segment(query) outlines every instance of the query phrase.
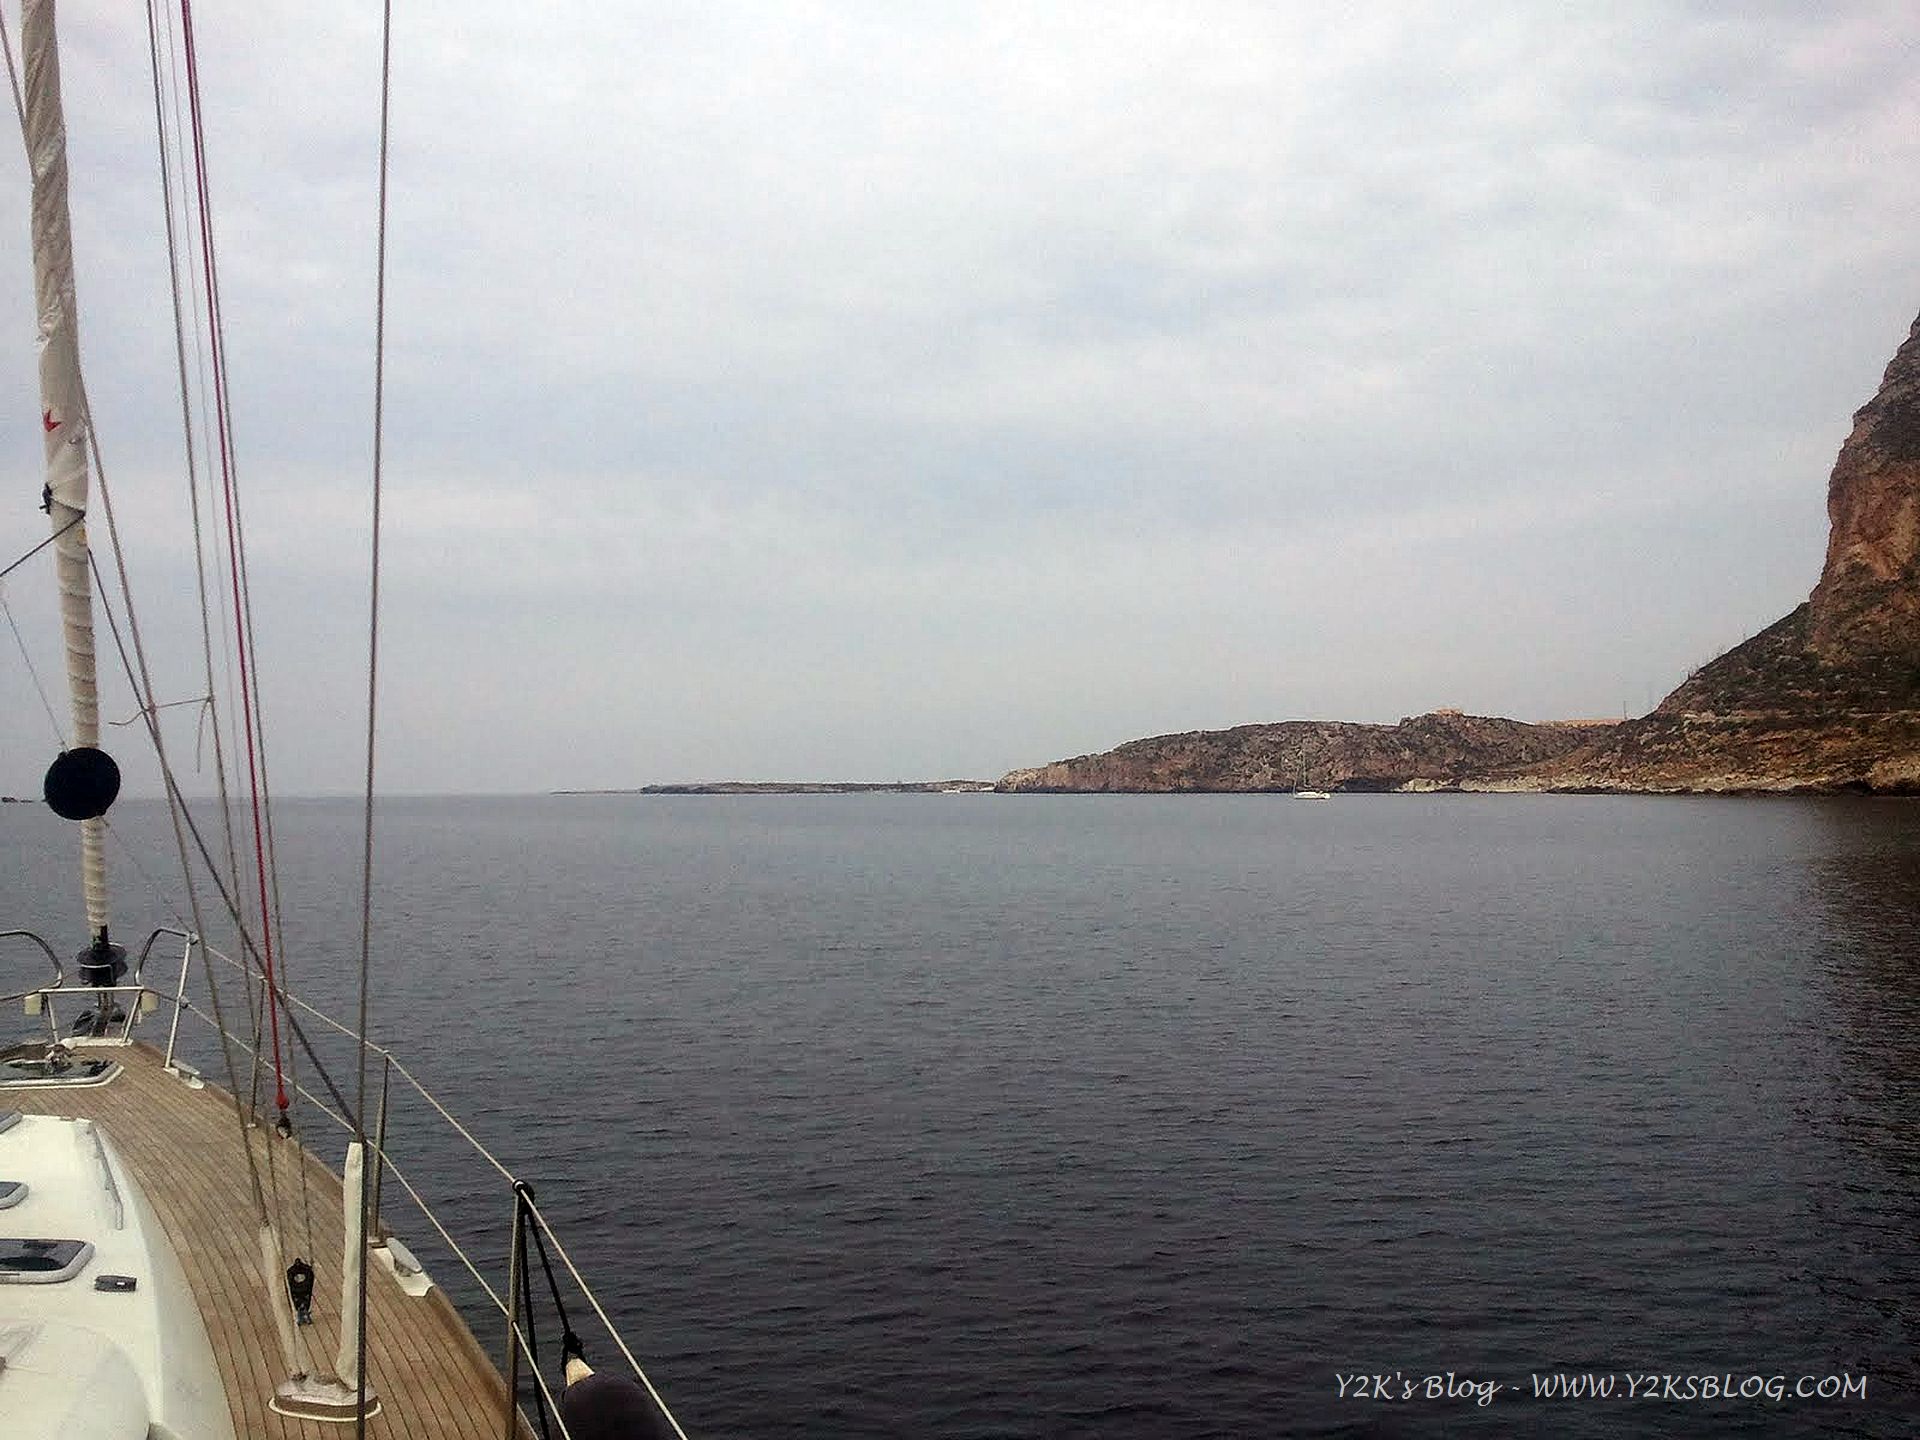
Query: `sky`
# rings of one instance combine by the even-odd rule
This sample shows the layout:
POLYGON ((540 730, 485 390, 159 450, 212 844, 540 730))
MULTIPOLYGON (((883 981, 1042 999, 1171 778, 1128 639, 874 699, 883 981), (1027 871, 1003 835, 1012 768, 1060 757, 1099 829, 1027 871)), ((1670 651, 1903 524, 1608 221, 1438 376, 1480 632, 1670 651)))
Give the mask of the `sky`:
MULTIPOLYGON (((1798 604, 1819 575, 1831 461, 1920 305, 1920 14, 1909 3, 1521 5, 584 3, 558 7, 400 0, 395 15, 378 785, 390 793, 522 792, 717 779, 981 778, 1159 733, 1301 717, 1389 722, 1443 705, 1533 720, 1642 713, 1699 664, 1798 604)), ((231 378, 274 782, 281 794, 353 792, 364 768, 379 65, 378 7, 265 3, 196 12, 231 378)), ((62 19, 83 356, 112 493, 164 700, 204 694, 145 21, 123 7, 71 6, 62 19)), ((0 317, 15 359, 1 366, 0 564, 43 538, 25 162, 16 146, 0 173, 0 317)), ((0 628, 0 793, 32 794, 58 743, 10 631, 0 628)), ((61 668, 45 553, 2 583, 34 666, 51 689, 61 668)), ((169 742, 192 790, 210 773, 193 706, 167 711, 169 742)), ((135 729, 109 730, 134 792, 157 788, 135 729)), ((125 683, 108 684, 109 719, 134 714, 125 683)))

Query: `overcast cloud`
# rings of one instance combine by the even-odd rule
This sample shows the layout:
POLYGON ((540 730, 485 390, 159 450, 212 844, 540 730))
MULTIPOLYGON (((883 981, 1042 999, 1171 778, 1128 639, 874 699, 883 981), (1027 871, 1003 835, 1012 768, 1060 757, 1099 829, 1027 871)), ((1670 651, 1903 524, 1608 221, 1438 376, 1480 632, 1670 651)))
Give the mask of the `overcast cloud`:
MULTIPOLYGON (((981 777, 1157 732, 1299 717, 1391 720, 1443 704, 1537 719, 1643 711, 1696 664, 1797 604, 1818 576, 1831 459, 1920 304, 1920 17, 1910 5, 1361 6, 398 3, 396 33, 381 776, 392 791, 518 791, 697 779, 981 777)), ((280 789, 342 791, 357 784, 365 622, 378 54, 377 7, 264 4, 203 10, 201 43, 237 422, 280 789)), ((192 695, 197 639, 143 20, 70 3, 64 18, 84 356, 143 613, 174 696, 192 695)), ((24 161, 1 165, 0 314, 7 334, 4 561, 42 538, 24 161)), ((0 632, 0 791, 34 792, 54 740, 9 634, 0 632)), ((60 673, 45 557, 5 583, 44 679, 60 673)))

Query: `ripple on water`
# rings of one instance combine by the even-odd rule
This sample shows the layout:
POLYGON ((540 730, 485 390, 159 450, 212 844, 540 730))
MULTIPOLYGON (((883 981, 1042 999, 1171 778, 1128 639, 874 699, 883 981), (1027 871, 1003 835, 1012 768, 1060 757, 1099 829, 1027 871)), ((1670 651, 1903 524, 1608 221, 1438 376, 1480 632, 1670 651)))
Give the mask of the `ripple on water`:
MULTIPOLYGON (((1920 946, 1920 809, 1869 803, 1361 797, 1305 808, 1268 797, 704 800, 394 801, 383 814, 377 1023, 432 1085, 526 1175, 694 1433, 763 1436, 1642 1435, 1903 1435, 1920 1407, 1920 946), (1454 1373, 1524 1384, 1532 1372, 1636 1370, 1869 1375, 1864 1405, 1556 1406, 1524 1399, 1361 1408, 1335 1398, 1336 1372, 1454 1373)), ((291 946, 303 987, 332 1008, 347 997, 354 959, 356 806, 299 801, 280 820, 291 946)), ((504 1255, 507 1205, 495 1184, 401 1107, 396 1154, 485 1254, 504 1255)), ((7 806, 4 853, 25 858, 46 820, 7 806)), ((22 858, 13 907, 65 892, 22 858)), ((424 1235, 419 1247, 469 1307, 479 1294, 424 1235)), ((159 815, 129 801, 120 831, 165 840, 159 815)))

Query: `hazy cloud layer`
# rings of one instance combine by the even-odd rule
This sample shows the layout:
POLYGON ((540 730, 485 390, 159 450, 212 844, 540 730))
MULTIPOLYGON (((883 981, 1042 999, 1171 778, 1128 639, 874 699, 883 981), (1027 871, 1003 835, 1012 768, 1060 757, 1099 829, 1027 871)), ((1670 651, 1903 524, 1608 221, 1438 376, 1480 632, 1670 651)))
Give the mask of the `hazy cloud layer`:
MULTIPOLYGON (((564 10, 449 2, 397 7, 383 772, 398 790, 516 790, 684 779, 981 776, 1159 731, 1303 716, 1388 720, 1443 703, 1534 718, 1642 710, 1696 664, 1802 599, 1818 573, 1831 457, 1920 304, 1920 23, 1909 6, 1632 5, 1579 16, 1522 6, 1053 5, 621 4, 564 10)), ((281 787, 351 788, 364 635, 378 41, 371 17, 274 4, 199 19, 234 384, 281 787)), ((143 23, 73 10, 65 19, 85 356, 149 625, 185 696, 197 642, 143 23)), ((0 385, 16 423, 0 459, 18 501, 0 527, 10 558, 40 537, 24 163, 7 165, 0 315, 18 342, 0 385)), ((32 790, 52 740, 9 633, 0 633, 0 790, 32 790)), ((43 678, 58 678, 44 562, 6 582, 43 678)))

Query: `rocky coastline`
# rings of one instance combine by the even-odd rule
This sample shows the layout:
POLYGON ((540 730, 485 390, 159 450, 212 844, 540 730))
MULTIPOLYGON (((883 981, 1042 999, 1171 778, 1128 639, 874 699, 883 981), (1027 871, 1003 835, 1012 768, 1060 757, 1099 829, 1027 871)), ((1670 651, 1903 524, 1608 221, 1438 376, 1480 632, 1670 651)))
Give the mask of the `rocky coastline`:
POLYGON ((753 782, 737 781, 658 784, 635 788, 555 791, 557 795, 736 796, 887 794, 954 794, 987 793, 995 790, 995 781, 974 779, 951 779, 921 782, 753 782))
POLYGON ((1130 742, 1112 751, 1011 772, 996 787, 1006 793, 1172 793, 1285 792, 1300 789, 1359 792, 1458 788, 1481 776, 1521 776, 1533 766, 1592 746, 1614 728, 1614 722, 1573 722, 1541 725, 1440 709, 1390 726, 1344 722, 1294 721, 1154 737, 1130 742))
POLYGON ((1159 736, 1005 775, 995 788, 1003 792, 1245 792, 1294 790, 1670 793, 1833 793, 1920 794, 1920 323, 1917 318, 1873 398, 1858 412, 1828 481, 1829 540, 1823 572, 1805 604, 1696 671, 1644 717, 1620 721, 1535 724, 1443 710, 1403 720, 1396 726, 1294 721, 1159 736))

